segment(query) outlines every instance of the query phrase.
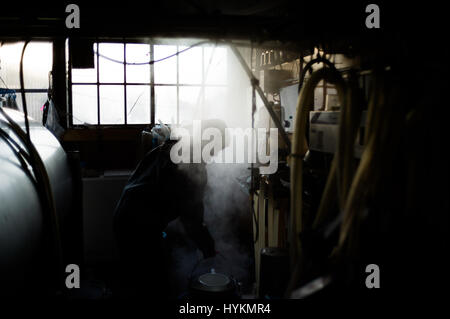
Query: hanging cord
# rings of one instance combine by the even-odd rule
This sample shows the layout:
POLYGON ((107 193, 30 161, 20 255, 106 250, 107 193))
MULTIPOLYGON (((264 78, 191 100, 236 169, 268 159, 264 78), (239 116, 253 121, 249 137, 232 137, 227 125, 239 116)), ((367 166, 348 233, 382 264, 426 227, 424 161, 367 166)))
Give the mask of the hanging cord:
POLYGON ((20 62, 19 73, 19 78, 20 82, 22 103, 24 115, 25 125, 28 142, 31 143, 30 134, 29 124, 28 117, 28 113, 26 101, 26 97, 24 84, 23 65, 24 55, 26 48, 29 43, 28 39, 27 42, 26 40, 22 49, 20 62))
POLYGON ((213 42, 208 40, 206 41, 201 41, 194 44, 190 46, 175 53, 160 59, 143 62, 137 62, 135 63, 122 61, 114 59, 99 53, 99 52, 95 51, 93 52, 97 55, 105 59, 115 63, 130 65, 149 65, 169 59, 194 48, 201 45, 210 43, 213 42))

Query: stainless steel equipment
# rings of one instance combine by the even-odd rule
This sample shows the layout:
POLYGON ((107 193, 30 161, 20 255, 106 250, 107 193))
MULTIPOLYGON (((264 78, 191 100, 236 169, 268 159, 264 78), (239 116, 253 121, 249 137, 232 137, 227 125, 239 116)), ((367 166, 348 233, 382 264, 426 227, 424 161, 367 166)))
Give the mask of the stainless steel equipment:
MULTIPOLYGON (((39 294, 50 283, 52 254, 47 247, 51 231, 44 225, 44 214, 38 188, 33 178, 31 166, 28 171, 23 167, 11 148, 4 139, 0 139, 0 295, 32 295, 39 294)), ((70 212, 72 203, 72 179, 67 156, 57 139, 49 131, 36 121, 30 119, 30 138, 42 159, 50 181, 51 189, 58 218, 61 223, 61 232, 64 233, 64 221, 70 212)), ((0 114, 0 128, 18 144, 24 147, 19 139, 6 123, 5 117, 0 114)), ((10 109, 4 108, 7 114, 20 126, 24 129, 24 117, 22 113, 10 109)))
MULTIPOLYGON (((310 124, 309 131, 309 148, 315 151, 327 153, 335 153, 337 146, 338 133, 339 125, 339 119, 340 111, 311 111, 309 120, 310 124)), ((367 111, 363 111, 360 127, 358 134, 357 141, 354 146, 355 153, 355 157, 360 158, 363 150, 364 131, 367 111)))

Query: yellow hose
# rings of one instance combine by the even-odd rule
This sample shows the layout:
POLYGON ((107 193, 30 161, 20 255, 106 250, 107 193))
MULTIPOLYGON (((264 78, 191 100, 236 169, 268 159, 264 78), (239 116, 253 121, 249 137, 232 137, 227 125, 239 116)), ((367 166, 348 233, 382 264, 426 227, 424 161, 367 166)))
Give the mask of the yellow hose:
POLYGON ((323 68, 314 72, 301 90, 298 100, 290 160, 291 172, 291 221, 290 225, 291 249, 291 261, 292 265, 296 264, 297 260, 301 253, 301 248, 299 239, 299 235, 302 231, 302 184, 303 164, 302 160, 308 148, 306 141, 306 128, 309 117, 309 111, 312 110, 314 103, 314 90, 318 83, 322 80, 335 85, 340 99, 341 105, 344 105, 345 87, 345 83, 341 75, 337 70, 330 68, 323 68))
POLYGON ((360 94, 356 74, 350 73, 345 99, 340 111, 338 141, 337 150, 332 162, 327 181, 322 197, 319 208, 312 227, 316 229, 322 225, 329 216, 329 214, 335 210, 335 200, 339 199, 339 208, 341 212, 344 208, 344 205, 356 167, 354 156, 354 147, 359 127, 360 127, 361 116, 364 104, 363 98, 360 94))
POLYGON ((345 252, 350 253, 357 245, 358 220, 362 218, 370 193, 374 194, 375 189, 383 186, 379 184, 383 170, 390 166, 390 162, 398 147, 401 129, 399 128, 404 120, 402 113, 398 111, 398 104, 402 102, 399 97, 399 93, 394 90, 390 91, 391 85, 386 82, 386 75, 376 75, 374 83, 374 88, 369 105, 367 121, 366 122, 366 141, 364 150, 359 164, 349 190, 347 198, 344 204, 344 212, 338 247, 334 253, 341 254, 345 252))
POLYGON ((341 211, 343 210, 356 167, 355 155, 354 153, 356 140, 361 121, 361 117, 364 104, 359 88, 356 74, 351 73, 348 80, 348 88, 346 96, 345 106, 341 108, 340 113, 338 144, 335 159, 336 157, 336 168, 335 172, 337 181, 339 202, 339 207, 341 211))

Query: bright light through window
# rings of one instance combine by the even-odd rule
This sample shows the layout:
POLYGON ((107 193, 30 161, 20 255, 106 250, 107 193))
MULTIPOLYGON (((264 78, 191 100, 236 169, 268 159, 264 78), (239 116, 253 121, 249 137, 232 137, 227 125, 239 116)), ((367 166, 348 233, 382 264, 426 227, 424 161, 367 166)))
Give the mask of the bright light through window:
POLYGON ((208 46, 198 46, 176 55, 177 51, 185 50, 186 46, 166 45, 155 45, 135 43, 100 43, 94 45, 94 52, 100 53, 95 58, 95 69, 72 69, 72 111, 74 124, 103 124, 107 125, 126 124, 147 124, 152 123, 152 109, 154 113, 154 122, 162 121, 169 124, 190 121, 210 111, 205 111, 205 102, 215 99, 220 100, 222 104, 226 102, 227 84, 227 68, 228 50, 222 47, 208 46), (145 63, 152 59, 157 60, 164 59, 153 64, 145 63), (126 60, 127 64, 122 63, 126 60))
MULTIPOLYGON (((24 88, 29 116, 38 121, 42 121, 42 107, 47 99, 47 92, 49 84, 49 73, 52 68, 52 42, 30 42, 27 46, 25 51, 23 63, 24 83, 24 88)), ((7 87, 16 91, 16 100, 20 109, 22 109, 22 104, 19 69, 20 71, 20 60, 24 42, 17 42, 15 43, 5 43, 0 48, 0 74, 2 81, 0 81, 0 87, 7 87)))

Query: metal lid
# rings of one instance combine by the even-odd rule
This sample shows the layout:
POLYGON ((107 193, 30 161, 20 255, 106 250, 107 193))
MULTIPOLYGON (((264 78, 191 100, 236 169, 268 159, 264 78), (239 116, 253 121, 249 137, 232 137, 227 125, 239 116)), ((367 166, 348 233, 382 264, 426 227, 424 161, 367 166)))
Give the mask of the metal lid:
POLYGON ((208 274, 204 274, 199 277, 199 282, 204 285, 210 287, 225 287, 230 283, 230 279, 226 276, 222 274, 212 273, 206 273, 208 274))
POLYGON ((192 288, 204 291, 217 292, 224 292, 229 290, 233 288, 233 283, 230 278, 226 275, 220 273, 210 272, 212 273, 207 273, 200 276, 194 282, 191 286, 192 288))

